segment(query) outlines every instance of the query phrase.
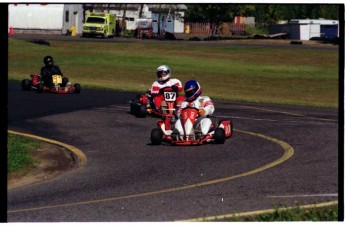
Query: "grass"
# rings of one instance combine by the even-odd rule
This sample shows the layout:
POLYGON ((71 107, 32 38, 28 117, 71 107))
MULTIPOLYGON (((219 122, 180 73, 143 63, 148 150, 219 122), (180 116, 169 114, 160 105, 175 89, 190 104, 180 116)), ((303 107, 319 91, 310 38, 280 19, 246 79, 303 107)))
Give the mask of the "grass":
POLYGON ((177 42, 98 42, 50 41, 50 46, 36 44, 20 40, 9 38, 9 46, 8 79, 19 81, 34 73, 39 73, 43 57, 48 54, 53 56, 57 64, 72 83, 80 83, 83 88, 91 88, 141 92, 145 92, 156 78, 155 69, 162 64, 168 64, 172 70, 172 75, 184 83, 190 79, 197 79, 202 86, 204 94, 220 100, 271 103, 323 107, 337 108, 339 95, 338 88, 339 79, 338 64, 338 52, 336 47, 332 50, 318 49, 275 47, 212 45, 190 45, 177 42))
POLYGON ((303 208, 298 204, 293 207, 276 208, 272 213, 268 213, 248 216, 244 217, 237 217, 220 219, 215 221, 229 221, 254 222, 252 221, 259 222, 269 222, 276 221, 282 222, 282 221, 286 222, 291 221, 289 222, 296 221, 338 221, 338 215, 339 211, 337 203, 326 207, 315 207, 303 208))
POLYGON ((334 205, 334 206, 324 208, 320 208, 302 209, 298 207, 285 211, 279 211, 279 209, 277 209, 274 213, 270 214, 265 214, 256 216, 253 221, 260 221, 258 222, 265 221, 337 221, 338 219, 338 205, 334 205))
POLYGON ((7 146, 8 154, 8 172, 9 176, 16 173, 25 173, 29 168, 33 166, 35 162, 34 161, 32 157, 32 151, 38 149, 40 146, 40 142, 35 140, 12 134, 8 134, 8 142, 7 146))

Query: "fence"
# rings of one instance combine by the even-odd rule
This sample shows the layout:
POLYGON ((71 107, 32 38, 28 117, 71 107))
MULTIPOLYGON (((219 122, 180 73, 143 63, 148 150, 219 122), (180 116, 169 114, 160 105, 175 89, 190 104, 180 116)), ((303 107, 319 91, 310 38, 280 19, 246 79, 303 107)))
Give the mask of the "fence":
POLYGON ((189 32, 191 34, 205 34, 210 35, 211 33, 211 24, 209 23, 185 23, 185 27, 186 27, 185 31, 189 32))
POLYGON ((215 23, 194 23, 186 22, 185 25, 185 33, 195 34, 206 35, 227 35, 231 33, 244 33, 246 30, 246 24, 242 24, 226 22, 221 23, 220 26, 216 27, 215 23))

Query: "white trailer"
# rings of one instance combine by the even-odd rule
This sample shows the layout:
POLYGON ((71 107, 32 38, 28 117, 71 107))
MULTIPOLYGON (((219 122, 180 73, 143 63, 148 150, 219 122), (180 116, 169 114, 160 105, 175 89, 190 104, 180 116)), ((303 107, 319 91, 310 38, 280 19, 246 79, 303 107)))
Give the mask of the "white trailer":
POLYGON ((300 40, 310 40, 311 38, 320 37, 320 25, 318 24, 301 24, 300 27, 300 40))
POLYGON ((338 21, 334 20, 320 19, 294 19, 286 24, 282 24, 270 25, 269 30, 269 34, 284 33, 288 34, 289 39, 304 40, 309 40, 313 38, 326 37, 339 37, 338 21))
MULTIPOLYGON (((160 19, 160 30, 165 32, 174 33, 184 33, 184 12, 173 12, 175 13, 162 14, 164 13, 161 14, 160 19)), ((153 32, 156 33, 158 32, 158 22, 159 14, 157 13, 152 13, 153 25, 153 32)))
POLYGON ((66 34, 71 26, 76 26, 76 33, 82 33, 83 13, 83 8, 82 4, 9 4, 8 9, 9 15, 8 28, 12 28, 16 33, 43 34, 66 34))

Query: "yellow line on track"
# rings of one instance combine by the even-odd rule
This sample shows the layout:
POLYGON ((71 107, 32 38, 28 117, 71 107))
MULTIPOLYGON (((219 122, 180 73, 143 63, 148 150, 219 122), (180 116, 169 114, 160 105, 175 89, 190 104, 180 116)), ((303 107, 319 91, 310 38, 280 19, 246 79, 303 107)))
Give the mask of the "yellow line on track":
POLYGON ((45 209, 58 208, 71 206, 82 205, 120 200, 125 199, 136 198, 154 195, 160 194, 182 190, 194 188, 223 182, 229 181, 234 179, 251 175, 260 172, 278 165, 292 157, 294 153, 294 149, 287 143, 278 139, 261 134, 246 131, 238 130, 233 130, 238 132, 259 137, 273 142, 279 144, 283 148, 284 152, 283 156, 273 162, 253 170, 236 175, 232 176, 198 183, 184 186, 167 189, 162 190, 143 193, 124 196, 92 200, 54 205, 52 205, 14 210, 9 210, 8 213, 13 213, 29 211, 33 211, 45 209))

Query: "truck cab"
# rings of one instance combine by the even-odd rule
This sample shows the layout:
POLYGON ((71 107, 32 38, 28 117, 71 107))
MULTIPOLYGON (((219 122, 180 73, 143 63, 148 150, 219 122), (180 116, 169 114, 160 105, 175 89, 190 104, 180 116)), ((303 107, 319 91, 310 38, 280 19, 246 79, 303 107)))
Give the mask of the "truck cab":
POLYGON ((114 14, 106 13, 86 12, 85 18, 85 22, 83 25, 82 37, 96 36, 100 36, 103 38, 113 37, 115 36, 116 28, 116 15, 114 14))

